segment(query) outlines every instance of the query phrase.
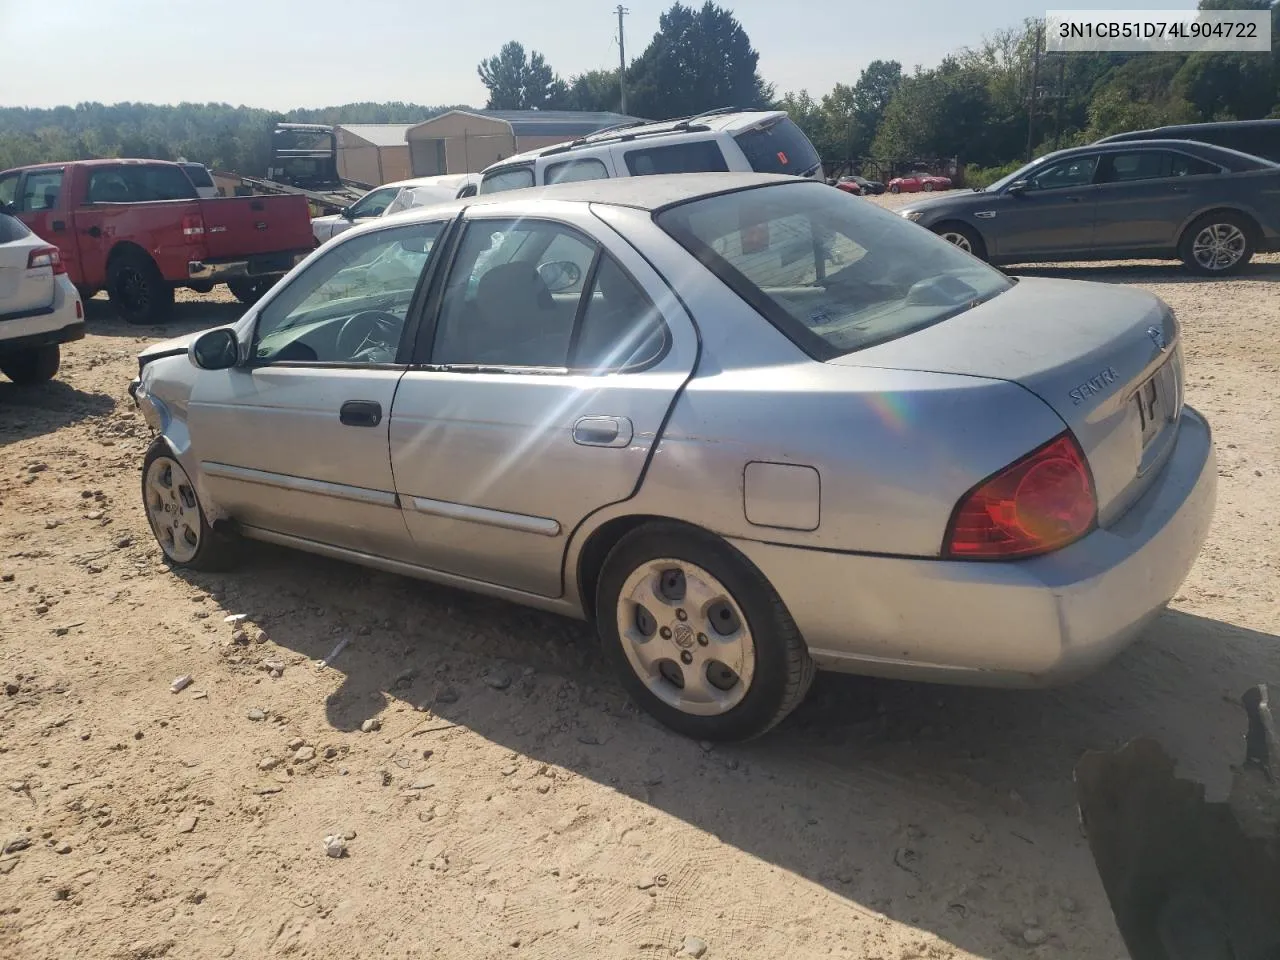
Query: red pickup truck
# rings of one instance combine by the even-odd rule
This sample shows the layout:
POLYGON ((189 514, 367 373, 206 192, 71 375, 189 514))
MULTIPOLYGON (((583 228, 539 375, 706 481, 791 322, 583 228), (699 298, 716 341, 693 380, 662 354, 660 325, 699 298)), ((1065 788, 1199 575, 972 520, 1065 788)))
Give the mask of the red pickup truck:
POLYGON ((123 319, 136 323, 162 322, 171 311, 174 289, 182 285, 204 293, 223 281, 240 300, 250 304, 315 248, 306 199, 299 195, 259 196, 201 199, 180 164, 153 160, 105 159, 37 165, 0 172, 0 208, 18 217, 38 236, 59 247, 70 278, 86 299, 104 288, 123 319))

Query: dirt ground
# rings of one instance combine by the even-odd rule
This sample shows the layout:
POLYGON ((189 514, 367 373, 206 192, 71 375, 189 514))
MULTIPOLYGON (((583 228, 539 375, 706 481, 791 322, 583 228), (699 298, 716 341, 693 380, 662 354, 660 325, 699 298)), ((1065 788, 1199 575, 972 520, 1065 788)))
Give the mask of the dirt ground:
POLYGON ((1192 774, 1220 792, 1243 750, 1239 695, 1256 680, 1280 681, 1280 343, 1280 257, 1266 257, 1230 282, 1191 281, 1173 264, 1108 265, 1025 271, 1145 287, 1168 300, 1184 323, 1189 401, 1210 417, 1219 446, 1221 485, 1211 540, 1171 609, 1134 647, 1092 679, 1052 692, 981 691, 821 676, 808 703, 771 736, 749 745, 709 749, 667 733, 630 706, 582 626, 493 601, 283 550, 255 546, 237 573, 179 576, 161 563, 139 505, 139 465, 149 432, 125 392, 144 342, 233 319, 238 307, 213 297, 184 299, 168 328, 127 328, 102 300, 90 303, 90 338, 69 348, 58 380, 28 392, 0 382, 0 851, 0 958, 113 958, 704 957, 756 960, 1056 957, 1113 960, 1125 956, 1076 818, 1070 770, 1081 751, 1155 734, 1192 774), (346 834, 346 857, 326 856, 325 837, 346 834), (342 639, 351 642, 328 668, 319 664, 342 639), (172 694, 172 680, 190 674, 191 686, 172 694))

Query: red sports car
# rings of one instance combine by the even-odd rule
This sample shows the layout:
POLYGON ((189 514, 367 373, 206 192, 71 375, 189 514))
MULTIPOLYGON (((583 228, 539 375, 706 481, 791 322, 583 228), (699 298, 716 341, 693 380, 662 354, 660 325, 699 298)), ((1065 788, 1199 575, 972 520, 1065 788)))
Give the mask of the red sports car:
POLYGON ((860 196, 864 194, 862 186, 853 177, 841 177, 833 183, 836 188, 849 193, 860 196))
POLYGON ((889 192, 896 194, 902 192, 931 192, 937 190, 948 190, 953 186, 949 177, 931 175, 926 173, 918 172, 904 177, 898 177, 891 180, 888 185, 889 192))

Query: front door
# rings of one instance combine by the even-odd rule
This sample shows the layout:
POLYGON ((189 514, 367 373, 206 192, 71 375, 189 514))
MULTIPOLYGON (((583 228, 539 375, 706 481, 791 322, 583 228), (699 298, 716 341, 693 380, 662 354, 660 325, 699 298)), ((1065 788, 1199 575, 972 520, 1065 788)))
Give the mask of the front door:
POLYGON ((1134 250, 1173 250, 1177 246, 1178 232, 1200 203, 1202 188, 1213 185, 1212 175, 1220 172, 1216 166, 1198 158, 1168 150, 1136 149, 1131 152, 1110 154, 1103 157, 1098 176, 1099 188, 1094 244, 1103 252, 1112 251, 1119 253, 1134 250))
POLYGON ((999 258, 1036 258, 1053 254, 1086 253, 1092 246, 1097 193, 1093 180, 1098 163, 1098 155, 1074 157, 1051 164, 1027 178, 1024 191, 1015 195, 1005 191, 993 198, 991 208, 977 215, 987 214, 983 229, 991 241, 992 254, 999 258))
POLYGON ((202 371, 193 390, 188 417, 195 451, 211 497, 240 524, 381 556, 404 557, 410 540, 397 502, 388 451, 388 422, 396 387, 405 369, 411 332, 405 330, 420 282, 444 223, 409 224, 340 241, 264 302, 251 329, 251 358, 247 364, 222 371, 202 371))
POLYGON ((550 597, 562 594, 562 564, 569 536, 587 515, 606 505, 629 498, 637 488, 672 402, 692 371, 696 354, 695 328, 670 291, 645 261, 583 208, 556 219, 469 220, 443 287, 432 343, 421 337, 419 361, 402 379, 391 416, 391 459, 402 506, 422 565, 463 577, 550 597))

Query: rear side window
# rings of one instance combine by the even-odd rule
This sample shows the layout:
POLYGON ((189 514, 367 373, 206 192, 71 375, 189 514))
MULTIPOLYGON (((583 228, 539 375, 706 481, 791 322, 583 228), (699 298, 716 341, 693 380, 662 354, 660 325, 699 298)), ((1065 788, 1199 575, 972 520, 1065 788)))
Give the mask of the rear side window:
POLYGON ((1146 180, 1217 173, 1219 169, 1210 163, 1188 155, 1166 151, 1147 150, 1128 153, 1117 153, 1105 158, 1105 165, 1099 181, 1105 183, 1130 182, 1146 180))
POLYGON ((719 145, 713 140, 699 140, 652 148, 631 150, 624 154, 626 167, 632 176, 703 172, 727 172, 729 168, 719 145))
POLYGON ((547 166, 544 176, 545 184, 551 184, 565 182, 574 182, 609 178, 608 170, 600 160, 595 158, 585 158, 560 162, 547 166))
POLYGON ((22 239, 30 235, 30 232, 22 222, 13 217, 0 213, 0 243, 7 243, 22 239))
POLYGON ((765 127, 749 130, 735 137, 736 142, 743 151, 754 172, 765 173, 804 175, 822 163, 815 148, 800 128, 788 118, 783 118, 765 127))
POLYGON ((534 173, 531 166, 526 166, 495 171, 484 176, 479 193, 491 193, 534 186, 534 173))
POLYGON ((194 199, 198 196, 192 183, 179 167, 171 166, 128 165, 94 169, 89 176, 88 198, 91 203, 130 203, 186 199, 194 199))
POLYGON ((207 169, 201 164, 184 164, 183 168, 191 181, 197 188, 206 188, 215 186, 207 169))

